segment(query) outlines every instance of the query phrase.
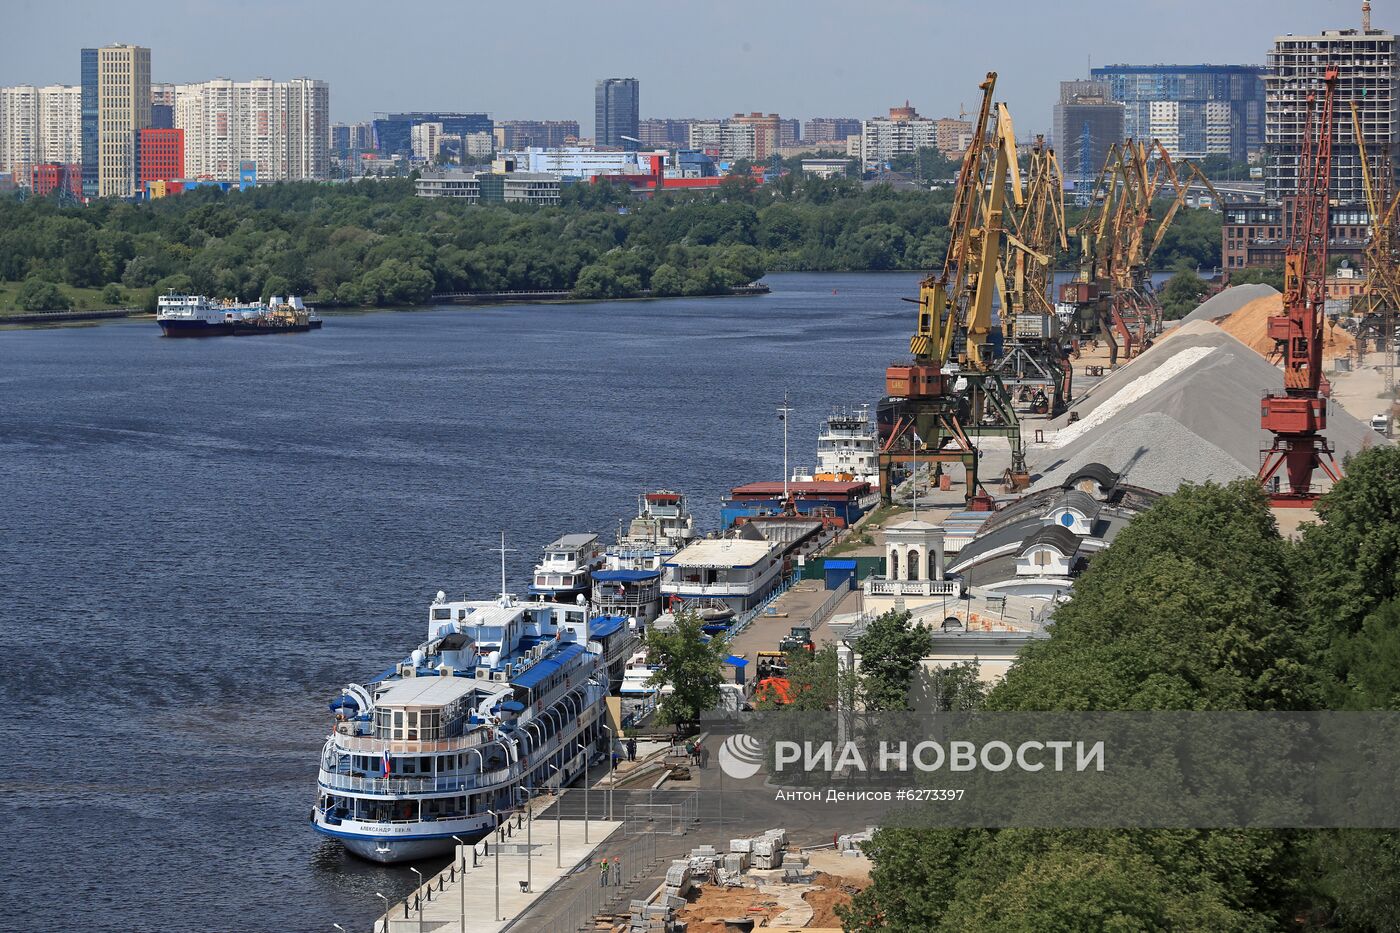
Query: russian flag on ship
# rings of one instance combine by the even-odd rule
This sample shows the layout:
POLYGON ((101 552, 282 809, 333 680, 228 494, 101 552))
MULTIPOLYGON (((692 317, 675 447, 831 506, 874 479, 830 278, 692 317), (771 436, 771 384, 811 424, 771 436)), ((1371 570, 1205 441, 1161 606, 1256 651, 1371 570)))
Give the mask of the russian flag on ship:
POLYGON ((382 754, 383 774, 385 778, 389 777, 391 773, 391 758, 389 753, 386 749, 382 754))

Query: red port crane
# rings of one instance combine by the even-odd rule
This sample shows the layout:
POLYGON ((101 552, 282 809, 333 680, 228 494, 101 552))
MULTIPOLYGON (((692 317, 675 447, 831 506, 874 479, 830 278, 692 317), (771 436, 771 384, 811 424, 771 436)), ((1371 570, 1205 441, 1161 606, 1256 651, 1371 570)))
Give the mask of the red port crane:
POLYGON ((1328 441, 1321 435, 1326 428, 1327 399, 1322 392, 1322 357, 1329 227, 1329 190, 1333 129, 1333 114, 1338 68, 1329 66, 1324 73, 1325 90, 1320 119, 1315 122, 1316 93, 1308 94, 1292 224, 1284 262, 1283 311, 1268 320, 1268 334, 1276 341, 1275 355, 1282 360, 1285 394, 1268 394, 1262 401, 1261 426, 1273 434, 1272 446, 1262 452, 1258 478, 1268 491, 1274 506, 1313 507, 1319 495, 1312 489, 1312 474, 1319 468, 1336 483, 1341 474, 1328 441), (1274 489, 1280 469, 1286 473, 1287 488, 1274 489))

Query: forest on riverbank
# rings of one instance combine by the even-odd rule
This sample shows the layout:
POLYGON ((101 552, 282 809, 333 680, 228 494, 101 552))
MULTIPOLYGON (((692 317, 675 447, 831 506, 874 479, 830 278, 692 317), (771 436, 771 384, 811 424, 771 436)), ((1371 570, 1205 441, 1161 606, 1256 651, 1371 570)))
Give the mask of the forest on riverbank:
MULTIPOLYGON (((447 199, 417 199, 411 179, 366 180, 347 184, 287 183, 230 193, 201 189, 147 203, 102 201, 84 207, 42 198, 0 200, 0 305, 22 310, 154 305, 155 295, 168 289, 244 299, 299 293, 320 306, 387 306, 420 304, 441 291, 569 290, 581 298, 629 297, 647 289, 655 296, 719 294, 773 271, 927 270, 941 265, 947 246, 949 190, 901 191, 848 179, 825 180, 787 175, 769 186, 735 178, 708 194, 671 193, 653 200, 636 200, 622 185, 570 185, 558 207, 468 205, 447 199)), ((1163 269, 1181 261, 1210 268, 1219 256, 1219 215, 1191 210, 1180 215, 1154 260, 1163 269)))

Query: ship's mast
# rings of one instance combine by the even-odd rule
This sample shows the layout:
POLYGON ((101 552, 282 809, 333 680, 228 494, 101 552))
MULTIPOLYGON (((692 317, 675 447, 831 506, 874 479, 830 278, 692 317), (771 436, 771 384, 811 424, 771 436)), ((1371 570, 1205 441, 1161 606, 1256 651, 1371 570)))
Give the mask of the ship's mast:
POLYGON ((783 449, 784 453, 783 468, 783 498, 785 506, 789 497, 788 439, 788 416, 796 410, 788 405, 787 393, 785 391, 783 405, 777 409, 779 419, 783 424, 783 449))
POLYGON ((506 553, 515 551, 517 549, 507 548, 506 545, 505 533, 503 529, 500 533, 500 546, 495 550, 499 551, 501 564, 501 592, 500 599, 503 605, 508 601, 509 597, 507 590, 507 582, 506 553))

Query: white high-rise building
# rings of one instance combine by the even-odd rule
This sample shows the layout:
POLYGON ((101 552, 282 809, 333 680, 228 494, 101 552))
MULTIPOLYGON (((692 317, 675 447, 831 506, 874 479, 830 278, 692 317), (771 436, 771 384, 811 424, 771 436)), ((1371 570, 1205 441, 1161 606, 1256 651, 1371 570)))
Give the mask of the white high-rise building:
POLYGON ((29 185, 31 167, 40 160, 40 137, 38 91, 34 86, 0 87, 0 172, 12 173, 16 184, 29 185))
POLYGON ((237 179, 241 161, 256 161, 259 181, 306 180, 326 178, 329 174, 329 87, 327 82, 303 78, 282 82, 261 78, 240 83, 224 79, 175 86, 174 127, 185 130, 185 164, 187 176, 229 180, 237 179))
POLYGON ((81 86, 51 85, 38 89, 38 110, 40 145, 40 161, 49 163, 80 164, 82 159, 81 134, 81 86))
MULTIPOLYGON (((874 170, 898 154, 908 153, 927 148, 939 148, 939 121, 922 117, 906 102, 905 106, 891 108, 888 117, 879 117, 861 121, 861 159, 865 170, 874 170)), ((944 135, 946 143, 947 133, 945 129, 944 135)))
POLYGON ((444 125, 439 122, 427 122, 414 125, 410 132, 411 138, 412 158, 431 162, 436 159, 444 125))
POLYGON ((286 82, 286 98, 287 178, 291 180, 315 180, 328 178, 330 173, 329 120, 329 86, 328 82, 302 77, 286 82))
POLYGON ((691 123, 688 129, 689 148, 702 150, 717 155, 722 161, 754 160, 758 151, 756 127, 750 123, 723 120, 691 123))
POLYGON ((12 173, 17 184, 29 185, 32 166, 42 163, 81 163, 81 91, 79 87, 56 85, 39 88, 25 85, 0 88, 0 171, 12 173))

